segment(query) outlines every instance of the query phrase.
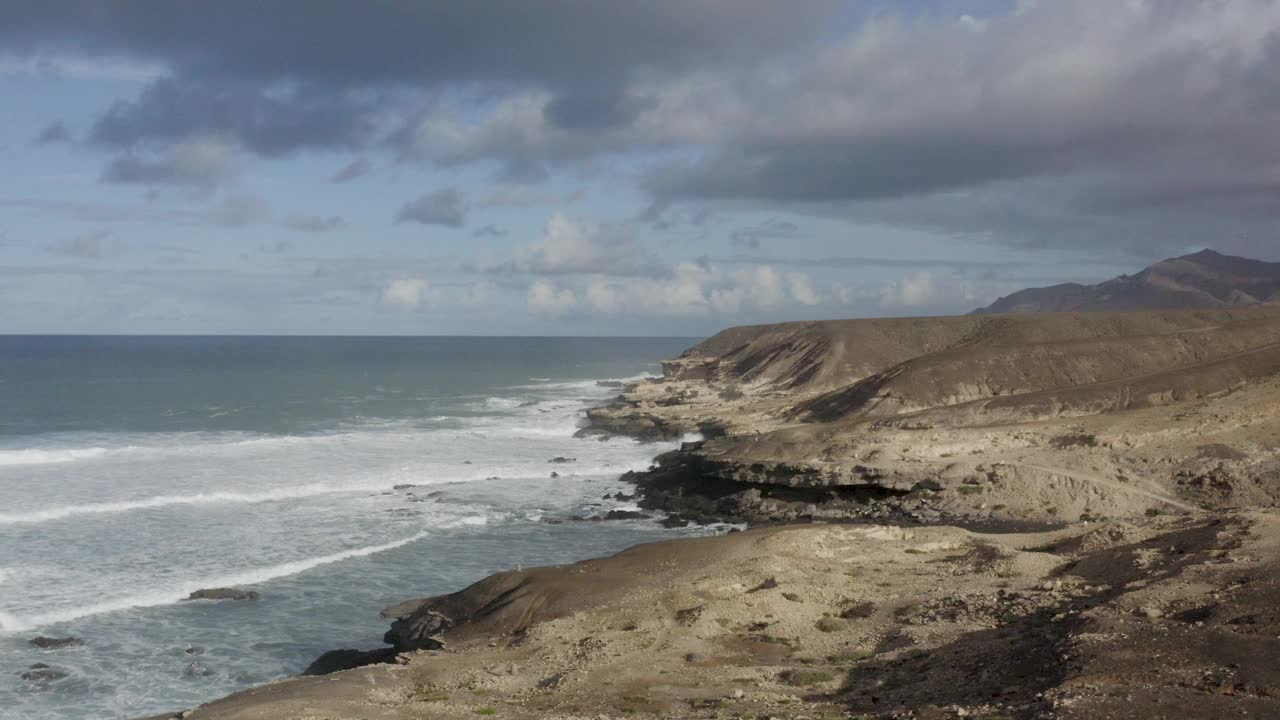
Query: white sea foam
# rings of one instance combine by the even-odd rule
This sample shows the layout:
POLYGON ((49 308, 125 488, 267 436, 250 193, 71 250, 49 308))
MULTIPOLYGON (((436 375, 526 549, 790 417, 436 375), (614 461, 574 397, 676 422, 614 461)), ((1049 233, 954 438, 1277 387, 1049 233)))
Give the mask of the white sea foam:
POLYGON ((112 514, 132 511, 181 505, 201 505, 223 503, 260 503, 369 489, 326 485, 306 485, 256 493, 217 492, 188 495, 156 496, 137 500, 63 506, 25 512, 0 513, 0 525, 30 524, 54 521, 82 515, 112 514))
POLYGON ((74 462, 80 460, 102 457, 111 451, 107 448, 97 447, 89 448, 63 449, 44 449, 36 448, 0 451, 0 466, 19 465, 32 465, 74 462))
POLYGON ((174 586, 117 598, 94 604, 22 616, 0 612, 0 632, 22 632, 48 625, 70 621, 86 617, 136 608, 173 604, 182 600, 195 590, 214 587, 239 587, 255 585, 305 572, 324 565, 396 549, 425 538, 429 533, 424 531, 403 539, 382 544, 350 549, 328 555, 190 581, 174 586))

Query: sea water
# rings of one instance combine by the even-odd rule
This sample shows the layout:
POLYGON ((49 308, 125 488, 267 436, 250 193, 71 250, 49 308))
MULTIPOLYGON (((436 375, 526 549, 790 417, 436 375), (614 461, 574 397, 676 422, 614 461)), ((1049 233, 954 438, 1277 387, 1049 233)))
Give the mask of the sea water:
POLYGON ((664 530, 653 521, 574 522, 569 519, 633 506, 603 496, 627 490, 619 474, 644 467, 667 445, 574 437, 584 409, 619 392, 610 382, 657 372, 659 361, 692 343, 686 339, 447 338, 272 338, 32 337, 0 336, 0 717, 27 720, 122 718, 179 709, 300 671, 326 649, 377 647, 387 626, 378 610, 400 600, 453 591, 498 570, 576 560, 695 530, 664 530), (192 590, 227 586, 256 590, 254 601, 182 601, 192 590), (83 646, 39 651, 28 644, 36 635, 80 637, 83 646), (21 674, 36 662, 67 674, 57 680, 23 680, 21 674))

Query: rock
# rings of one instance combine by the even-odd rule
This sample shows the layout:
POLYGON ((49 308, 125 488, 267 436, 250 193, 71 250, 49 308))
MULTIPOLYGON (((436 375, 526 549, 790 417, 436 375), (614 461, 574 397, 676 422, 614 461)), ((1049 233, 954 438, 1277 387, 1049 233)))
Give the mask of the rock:
POLYGON ((41 663, 35 663, 26 670, 19 673, 21 679, 32 682, 48 682, 58 680, 69 676, 69 672, 41 663))
POLYGON ((691 652, 686 654, 684 658, 687 663, 699 663, 704 662, 707 658, 703 653, 691 652))
POLYGON ((626 510, 609 510, 604 517, 605 520, 618 520, 647 519, 652 516, 642 512, 626 510))
POLYGON ((621 381, 601 380, 596 382, 596 387, 609 388, 623 388, 625 384, 621 381))
POLYGON ((259 593, 255 591, 235 588, 214 588, 212 589, 200 589, 191 593, 185 600, 189 601, 194 600, 255 600, 259 599, 259 593))
POLYGON ((703 613, 705 606, 697 606, 695 607, 678 610, 675 615, 675 619, 682 625, 690 626, 696 623, 703 613))
POLYGON ((397 654, 395 648, 381 648, 376 650, 364 651, 352 649, 341 649, 329 651, 323 654, 314 661, 304 670, 303 675, 325 675, 375 664, 394 663, 397 654))
POLYGON ((409 489, 416 487, 416 485, 412 484, 398 484, 394 485, 392 489, 397 491, 409 489))
POLYGON ((55 638, 43 636, 37 636, 29 641, 30 646, 40 649, 46 650, 61 649, 84 645, 84 641, 80 638, 75 637, 55 638))
POLYGON ((184 650, 184 654, 190 656, 195 656, 202 655, 205 651, 204 647, 196 646, 189 646, 184 650))
MULTIPOLYGON (((454 626, 455 622, 451 617, 429 606, 440 599, 431 598, 423 601, 416 610, 395 620, 385 635, 383 641, 391 645, 398 651, 421 650, 436 650, 443 649, 447 643, 439 636, 445 631, 454 626)), ((449 600, 447 595, 443 600, 449 600)))
POLYGON ((686 527, 690 524, 690 520, 676 514, 672 514, 661 520, 660 523, 664 528, 681 528, 686 527))
POLYGON ((212 670, 205 666, 201 663, 193 660, 183 669, 183 677, 191 679, 209 676, 213 674, 212 670))
POLYGON ((558 457, 553 458, 548 461, 549 463, 562 464, 576 462, 576 458, 569 458, 561 456, 556 456, 558 457))
POLYGON ((621 502, 627 502, 634 501, 638 496, 634 494, 625 494, 621 492, 616 492, 612 497, 613 500, 621 502))
POLYGON ((1137 612, 1138 615, 1149 619, 1157 619, 1163 617, 1164 615, 1163 611, 1158 608, 1148 606, 1139 608, 1137 612))
POLYGON ((553 470, 550 474, 550 478, 557 478, 559 477, 559 473, 554 471, 553 470))

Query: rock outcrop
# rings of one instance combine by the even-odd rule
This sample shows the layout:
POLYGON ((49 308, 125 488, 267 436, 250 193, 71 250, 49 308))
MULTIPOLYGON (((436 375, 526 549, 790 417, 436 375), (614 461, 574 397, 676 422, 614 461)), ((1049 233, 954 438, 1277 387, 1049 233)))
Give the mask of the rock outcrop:
POLYGON ((612 404, 589 411, 587 432, 669 439, 700 432, 704 439, 660 459, 654 471, 630 475, 642 492, 641 506, 699 520, 776 521, 864 518, 920 521, 1010 519, 1053 521, 1193 510, 1203 504, 1256 504, 1280 500, 1280 455, 1268 438, 1280 431, 1280 419, 1270 405, 1280 400, 1280 307, 1205 310, 952 317, 793 323, 727 329, 664 365, 664 378, 630 384, 612 404), (1224 466, 1217 485, 1185 477, 1210 462, 1224 466), (1223 457, 1197 460, 1195 447, 1213 444, 1229 449, 1223 457), (1091 437, 1090 443, 1063 442, 1072 437, 1091 437))
POLYGON ((259 599, 259 593, 255 591, 236 588, 214 588, 210 589, 200 589, 191 593, 184 599, 188 601, 201 600, 227 601, 254 600, 259 599))

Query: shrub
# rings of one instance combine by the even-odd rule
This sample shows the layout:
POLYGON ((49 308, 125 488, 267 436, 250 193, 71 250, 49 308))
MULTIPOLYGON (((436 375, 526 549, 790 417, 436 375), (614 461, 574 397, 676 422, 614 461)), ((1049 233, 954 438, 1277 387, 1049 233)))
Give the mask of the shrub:
POLYGON ((833 681, 835 677, 833 673, 824 670, 802 669, 786 670, 779 676, 782 681, 793 686, 805 686, 825 683, 833 681))

